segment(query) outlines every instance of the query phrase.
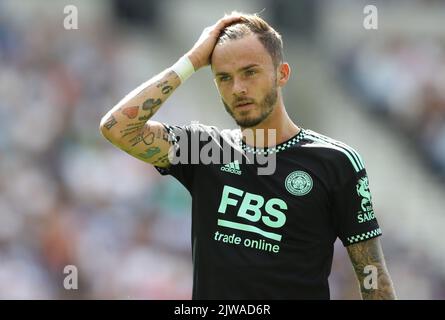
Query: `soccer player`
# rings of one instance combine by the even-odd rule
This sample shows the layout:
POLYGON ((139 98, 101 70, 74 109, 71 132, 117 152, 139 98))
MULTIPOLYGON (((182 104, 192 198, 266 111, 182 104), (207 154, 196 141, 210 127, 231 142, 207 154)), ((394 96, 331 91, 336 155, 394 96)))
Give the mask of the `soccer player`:
POLYGON ((343 143, 313 131, 299 127, 288 117, 283 100, 282 91, 290 76, 290 67, 283 59, 283 46, 281 37, 268 23, 258 16, 233 12, 206 29, 193 47, 172 66, 141 85, 126 96, 103 117, 99 127, 103 136, 116 146, 133 156, 154 166, 162 174, 172 175, 187 188, 192 197, 193 299, 330 299, 328 277, 331 271, 334 243, 338 236, 346 247, 359 282, 363 299, 395 299, 395 293, 384 259, 379 238, 382 233, 374 214, 367 176, 362 158, 354 149, 343 143), (176 88, 195 72, 207 65, 211 67, 220 96, 227 112, 232 116, 239 128, 231 130, 198 124, 179 126, 153 121, 152 117, 176 88))

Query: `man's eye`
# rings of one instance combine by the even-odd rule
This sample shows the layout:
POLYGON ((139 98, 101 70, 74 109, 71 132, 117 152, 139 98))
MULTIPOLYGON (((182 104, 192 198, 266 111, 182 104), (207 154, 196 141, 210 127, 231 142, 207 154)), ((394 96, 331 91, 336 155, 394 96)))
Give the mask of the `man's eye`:
POLYGON ((222 76, 218 79, 222 82, 230 80, 230 76, 222 76))
POLYGON ((247 70, 246 73, 247 76, 251 76, 255 74, 257 72, 254 70, 247 70))

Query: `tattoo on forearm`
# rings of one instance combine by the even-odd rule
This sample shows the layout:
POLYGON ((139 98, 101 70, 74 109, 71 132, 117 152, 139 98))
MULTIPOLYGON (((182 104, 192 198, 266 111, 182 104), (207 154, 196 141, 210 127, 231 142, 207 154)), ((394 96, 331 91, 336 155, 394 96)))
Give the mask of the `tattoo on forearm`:
POLYGON ((142 116, 137 119, 144 122, 144 123, 151 118, 149 117, 151 116, 146 115, 144 116, 142 116))
POLYGON ((139 109, 139 107, 137 106, 132 106, 130 107, 125 108, 122 110, 122 114, 126 115, 129 119, 133 119, 137 117, 139 109))
POLYGON ((155 165, 157 164, 162 163, 164 163, 162 164, 168 163, 169 159, 168 161, 168 154, 166 154, 160 157, 156 160, 153 162, 151 163, 155 165))
POLYGON ((170 71, 166 74, 166 78, 171 78, 172 76, 175 80, 179 80, 179 76, 175 73, 177 72, 171 71, 170 71))
POLYGON ((144 152, 146 153, 141 153, 137 154, 142 158, 147 159, 149 159, 160 152, 160 148, 158 147, 150 147, 144 152))
POLYGON ((143 131, 141 134, 142 141, 143 141, 145 145, 150 145, 154 142, 154 138, 155 136, 154 132, 148 132, 148 133, 144 135, 143 131))
POLYGON ((132 143, 132 147, 133 147, 139 143, 142 142, 146 145, 150 145, 154 142, 155 134, 156 133, 152 132, 149 125, 147 125, 142 129, 140 133, 130 140, 130 143, 132 143))
POLYGON ((145 123, 146 122, 140 122, 136 123, 133 123, 127 124, 127 128, 120 131, 122 133, 130 131, 134 129, 139 129, 143 127, 145 123))
POLYGON ((169 142, 169 137, 168 133, 164 130, 162 129, 158 129, 157 132, 156 137, 157 139, 161 139, 161 137, 164 141, 169 142))
POLYGON ((121 138, 123 138, 127 136, 138 132, 145 124, 145 122, 143 121, 139 121, 141 122, 131 123, 127 124, 127 128, 120 131, 121 135, 122 134, 121 138))
POLYGON ((128 123, 127 128, 120 131, 121 133, 125 133, 131 131, 135 129, 141 129, 144 125, 146 123, 142 122, 141 123, 129 124, 128 123))
POLYGON ((121 136, 123 138, 129 135, 131 135, 137 132, 139 132, 137 131, 141 128, 134 127, 136 128, 127 129, 123 130, 126 132, 121 136))
POLYGON ((168 81, 159 81, 156 86, 157 88, 161 88, 161 92, 165 95, 169 94, 172 91, 173 87, 169 85, 168 86, 168 81))
POLYGON ((143 110, 150 111, 150 117, 154 112, 153 108, 154 109, 158 106, 162 104, 162 100, 158 98, 159 99, 157 99, 150 98, 143 102, 142 108, 143 110))
MULTIPOLYGON (((131 142, 131 148, 137 144, 142 142, 146 145, 152 145, 155 138, 169 142, 167 134, 162 130, 154 130, 150 131, 150 128, 143 129, 147 122, 159 108, 165 100, 165 96, 169 95, 180 83, 179 77, 175 72, 170 70, 162 78, 139 91, 136 95, 132 93, 128 95, 128 99, 111 113, 103 126, 108 130, 117 124, 119 124, 115 130, 120 132, 118 139, 122 139, 126 137, 127 141, 120 141, 123 143, 131 142), (141 105, 141 98, 135 99, 137 97, 143 97, 141 105), (136 120, 136 122, 127 123, 132 120, 136 120)), ((108 137, 111 142, 115 138, 108 137)))
POLYGON ((117 124, 117 122, 113 115, 111 115, 108 121, 104 124, 105 128, 109 130, 116 124, 117 124))
POLYGON ((136 135, 136 136, 129 140, 129 143, 130 141, 132 147, 136 146, 139 143, 143 140, 142 134, 140 133, 136 135))
POLYGON ((372 239, 367 241, 352 245, 347 247, 350 258, 359 282, 362 296, 363 299, 395 299, 395 295, 394 288, 385 264, 382 250, 378 239, 372 239), (377 270, 377 289, 368 287, 368 288, 364 285, 365 277, 369 274, 364 271, 369 269, 369 266, 374 266, 377 270))

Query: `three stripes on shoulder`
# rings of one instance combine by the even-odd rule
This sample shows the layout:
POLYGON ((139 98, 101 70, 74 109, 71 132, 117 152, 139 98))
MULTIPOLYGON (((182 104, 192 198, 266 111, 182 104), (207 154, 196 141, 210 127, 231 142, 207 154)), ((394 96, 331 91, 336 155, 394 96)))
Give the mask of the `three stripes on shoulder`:
POLYGON ((351 147, 344 143, 333 139, 310 130, 305 129, 304 133, 304 137, 308 140, 313 142, 312 144, 304 145, 308 147, 314 146, 312 147, 321 147, 334 149, 339 151, 346 155, 352 164, 356 172, 358 172, 364 169, 364 164, 363 160, 359 154, 351 147))

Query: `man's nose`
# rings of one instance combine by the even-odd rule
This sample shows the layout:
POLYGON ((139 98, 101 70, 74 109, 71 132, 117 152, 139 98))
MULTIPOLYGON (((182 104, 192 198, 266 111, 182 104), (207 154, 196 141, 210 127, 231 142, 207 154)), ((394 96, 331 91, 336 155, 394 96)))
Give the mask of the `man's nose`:
POLYGON ((237 78, 239 79, 234 78, 233 94, 236 96, 240 96, 245 95, 247 94, 247 90, 246 83, 241 79, 237 78))

